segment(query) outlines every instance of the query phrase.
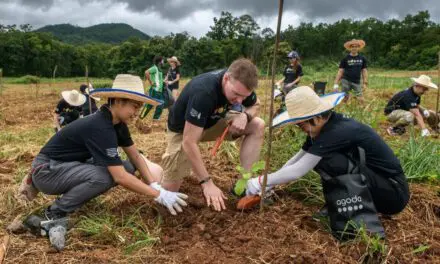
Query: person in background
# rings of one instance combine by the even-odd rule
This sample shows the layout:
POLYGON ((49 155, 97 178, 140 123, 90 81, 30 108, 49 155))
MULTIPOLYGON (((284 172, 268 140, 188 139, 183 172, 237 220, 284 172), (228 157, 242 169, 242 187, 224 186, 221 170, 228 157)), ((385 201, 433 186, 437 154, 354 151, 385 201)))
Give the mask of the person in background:
POLYGON ((342 59, 340 63, 338 72, 334 81, 334 91, 337 92, 339 87, 339 82, 341 82, 342 87, 342 91, 346 93, 345 101, 349 100, 349 92, 353 91, 356 98, 362 103, 364 102, 363 94, 363 90, 367 90, 368 82, 367 61, 364 56, 360 55, 359 52, 361 50, 365 47, 365 41, 361 40, 354 39, 346 42, 344 46, 350 53, 346 57, 342 59), (362 85, 360 81, 362 75, 362 85))
POLYGON ((165 83, 167 86, 172 92, 172 94, 174 98, 175 101, 178 97, 179 81, 181 77, 180 71, 180 67, 181 63, 180 62, 175 55, 172 57, 167 59, 167 60, 170 65, 170 67, 165 78, 165 83))
POLYGON ((63 127, 80 118, 82 110, 82 106, 86 101, 86 97, 82 94, 75 90, 65 91, 61 93, 62 97, 59 101, 56 107, 54 112, 53 119, 56 133, 63 127))
POLYGON ((405 127, 416 123, 422 129, 421 134, 423 136, 429 136, 430 132, 425 123, 425 120, 433 130, 439 132, 440 126, 438 116, 434 111, 430 111, 424 108, 420 104, 422 95, 430 89, 438 89, 437 85, 431 82, 431 78, 426 75, 421 75, 417 78, 410 78, 413 82, 412 86, 395 94, 389 101, 384 109, 384 113, 387 117, 387 120, 394 124, 387 129, 387 133, 392 136, 400 135, 404 134, 406 130, 405 127))
POLYGON ((91 84, 89 84, 89 88, 86 84, 82 84, 80 87, 80 92, 86 97, 86 101, 82 106, 82 116, 87 116, 87 115, 95 113, 98 109, 96 103, 96 101, 98 101, 101 99, 93 97, 89 95, 91 88, 91 84), (90 105, 91 107, 91 112, 90 109, 90 105), (90 102, 89 104, 89 100, 91 100, 90 102))

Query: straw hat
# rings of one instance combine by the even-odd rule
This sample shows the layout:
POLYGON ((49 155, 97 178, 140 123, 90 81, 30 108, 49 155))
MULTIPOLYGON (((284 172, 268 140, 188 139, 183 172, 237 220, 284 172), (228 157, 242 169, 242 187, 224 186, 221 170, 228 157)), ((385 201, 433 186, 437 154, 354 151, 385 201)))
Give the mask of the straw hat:
POLYGON ((61 93, 64 100, 69 104, 73 106, 80 106, 84 104, 86 100, 86 97, 82 94, 80 93, 76 90, 72 90, 70 91, 64 91, 61 93))
POLYGON ((320 97, 313 91, 313 89, 307 86, 301 86, 291 91, 286 95, 285 102, 287 110, 275 117, 272 124, 273 127, 277 127, 286 124, 291 123, 295 124, 312 118, 333 108, 340 103, 345 96, 344 92, 327 94, 320 97))
POLYGON ((167 59, 168 63, 173 62, 175 62, 179 67, 181 64, 179 60, 178 60, 176 56, 172 56, 172 57, 167 59))
POLYGON ((344 47, 348 50, 350 50, 351 46, 354 45, 359 45, 359 48, 360 50, 364 48, 366 44, 364 40, 361 40, 353 39, 344 43, 344 47))
POLYGON ((438 89, 438 86, 432 82, 430 77, 426 75, 421 75, 417 78, 411 78, 411 79, 415 84, 428 88, 434 89, 438 89))
POLYGON ((102 98, 124 98, 149 104, 156 106, 164 103, 163 101, 153 98, 144 94, 144 90, 143 83, 139 76, 136 76, 128 74, 118 74, 114 80, 112 88, 95 89, 89 93, 91 95, 102 98))

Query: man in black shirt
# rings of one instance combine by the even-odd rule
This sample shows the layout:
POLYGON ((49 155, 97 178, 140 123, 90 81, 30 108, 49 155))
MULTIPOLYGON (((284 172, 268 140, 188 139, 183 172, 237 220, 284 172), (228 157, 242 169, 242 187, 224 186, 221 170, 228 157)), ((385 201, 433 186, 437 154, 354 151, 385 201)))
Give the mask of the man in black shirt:
MULTIPOLYGON (((90 91, 89 87, 85 84, 83 84, 80 86, 80 90, 82 94, 86 97, 86 101, 85 102, 82 106, 82 115, 85 116, 95 113, 98 109, 96 103, 96 101, 99 101, 100 99, 95 97, 91 97, 89 93, 90 91), (90 103, 89 101, 90 99, 90 103)), ((89 84, 90 88, 92 88, 90 82, 89 84)))
POLYGON ((51 138, 41 150, 32 163, 32 170, 22 183, 20 194, 29 200, 35 197, 37 190, 47 194, 60 195, 45 211, 44 226, 51 226, 50 230, 46 230, 51 238, 52 245, 60 251, 64 246, 64 235, 54 231, 54 227, 63 228, 56 224, 68 214, 79 208, 88 201, 101 194, 118 184, 130 191, 143 195, 155 197, 155 201, 167 207, 172 214, 182 211, 181 205, 185 206, 186 195, 168 191, 162 188, 160 184, 162 170, 160 166, 149 161, 139 153, 130 135, 127 124, 135 118, 143 103, 157 105, 163 102, 144 95, 142 80, 137 76, 121 74, 116 77, 112 88, 94 90, 91 94, 103 98, 108 98, 108 104, 104 105, 96 114, 88 116, 77 121, 66 127, 51 138), (122 161, 118 151, 118 146, 122 148, 127 155, 130 161, 122 161), (136 169, 141 173, 142 181, 132 175, 136 169))
POLYGON ((360 102, 364 101, 362 94, 362 90, 367 88, 368 83, 367 62, 364 56, 358 54, 358 52, 365 47, 365 42, 362 40, 358 40, 354 39, 345 43, 344 47, 351 52, 345 57, 345 58, 341 60, 338 72, 334 82, 334 90, 337 91, 339 87, 338 83, 341 81, 342 87, 342 91, 346 93, 347 95, 345 100, 348 100, 349 96, 349 91, 353 90, 356 97, 360 102), (362 73, 362 87, 360 81, 362 73))
MULTIPOLYGON (((359 146, 365 151, 367 172, 367 185, 373 199, 378 212, 386 214, 395 214, 403 210, 409 199, 409 191, 405 175, 398 159, 392 150, 376 132, 368 126, 334 112, 332 110, 344 97, 343 93, 330 94, 318 97, 311 88, 304 86, 297 88, 289 93, 286 98, 287 111, 274 118, 273 126, 277 127, 288 124, 295 124, 308 136, 300 151, 293 157, 279 170, 268 175, 267 184, 269 189, 279 184, 284 184, 300 178, 313 169, 319 173, 323 172, 332 177, 347 174, 348 168, 351 161, 359 159, 357 155, 359 146)), ((261 191, 262 176, 248 180, 246 195, 258 195, 261 191)))
POLYGON ((417 78, 411 78, 414 83, 410 88, 397 93, 390 99, 385 108, 384 112, 388 119, 394 125, 387 129, 388 135, 402 135, 405 131, 406 126, 411 125, 415 122, 419 125, 422 130, 421 133, 422 136, 428 136, 431 134, 425 124, 425 119, 431 127, 436 131, 440 130, 439 121, 435 112, 434 111, 430 111, 420 106, 421 96, 430 89, 438 89, 437 85, 431 82, 430 76, 422 75, 417 78))
POLYGON ((76 89, 71 91, 62 91, 62 99, 58 103, 54 112, 54 120, 55 130, 58 131, 64 126, 78 119, 82 111, 82 105, 87 101, 84 95, 79 93, 76 89))
POLYGON ((185 176, 189 176, 191 167, 201 184, 208 206, 212 204, 217 212, 225 208, 224 201, 225 197, 223 193, 213 182, 203 162, 198 143, 202 141, 214 141, 228 128, 227 140, 232 140, 244 136, 240 152, 240 158, 241 164, 245 169, 250 170, 253 163, 258 161, 264 135, 264 121, 258 117, 259 102, 253 90, 257 87, 258 77, 257 67, 250 61, 245 59, 238 59, 232 63, 228 69, 211 72, 194 77, 185 87, 175 103, 169 111, 168 122, 168 145, 162 161, 164 168, 164 176, 163 185, 167 190, 178 191, 185 176))
POLYGON ((165 83, 172 92, 172 94, 174 98, 175 101, 178 97, 179 81, 181 77, 180 71, 180 67, 181 63, 180 62, 175 55, 172 57, 167 59, 168 63, 170 64, 170 68, 169 68, 165 78, 165 83))

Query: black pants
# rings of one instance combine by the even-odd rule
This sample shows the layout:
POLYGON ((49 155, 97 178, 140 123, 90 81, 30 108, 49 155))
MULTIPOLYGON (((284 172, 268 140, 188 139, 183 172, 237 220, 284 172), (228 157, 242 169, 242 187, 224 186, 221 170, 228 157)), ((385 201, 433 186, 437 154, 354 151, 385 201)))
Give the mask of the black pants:
MULTIPOLYGON (((367 179, 367 185, 372 196, 375 205, 378 212, 385 214, 396 214, 402 211, 405 207, 409 200, 409 191, 408 184, 404 175, 397 176, 379 175, 369 168, 367 163, 366 177, 367 179)), ((351 158, 349 156, 338 153, 334 153, 331 157, 322 159, 315 168, 316 171, 323 171, 333 178, 340 175, 347 174, 349 167, 349 162, 353 163, 351 158)))

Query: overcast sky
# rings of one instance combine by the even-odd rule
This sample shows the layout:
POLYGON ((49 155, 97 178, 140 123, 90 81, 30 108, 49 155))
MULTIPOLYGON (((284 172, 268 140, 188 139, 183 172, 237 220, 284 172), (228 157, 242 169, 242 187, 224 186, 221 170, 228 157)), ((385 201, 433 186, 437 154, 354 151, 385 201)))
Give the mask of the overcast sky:
MULTIPOLYGON (((254 17, 261 28, 270 27, 275 31, 278 0, 0 0, 0 25, 30 23, 35 29, 45 25, 67 23, 84 27, 102 23, 126 23, 150 35, 165 35, 185 31, 194 36, 199 37, 205 34, 213 23, 213 18, 220 16, 221 11, 228 11, 237 16, 247 13, 254 17)), ((349 1, 341 0, 285 0, 282 28, 286 28, 289 24, 295 26, 302 22, 323 22, 332 23, 342 18, 363 19, 369 17, 374 17, 384 20, 395 18, 401 19, 408 13, 414 14, 421 10, 428 10, 433 21, 440 23, 440 0, 353 0, 349 1)))

